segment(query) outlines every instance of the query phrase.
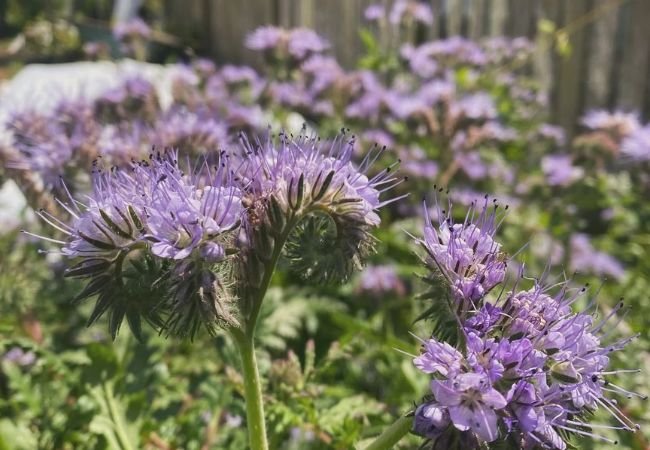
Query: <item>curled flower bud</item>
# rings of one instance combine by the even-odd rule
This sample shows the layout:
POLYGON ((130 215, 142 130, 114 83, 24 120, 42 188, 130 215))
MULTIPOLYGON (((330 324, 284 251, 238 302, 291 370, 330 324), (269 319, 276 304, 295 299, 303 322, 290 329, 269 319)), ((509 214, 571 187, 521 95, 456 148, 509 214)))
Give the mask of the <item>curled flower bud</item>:
POLYGON ((258 223, 260 217, 265 216, 264 223, 269 230, 266 236, 282 236, 285 232, 290 234, 287 255, 296 271, 306 277, 327 282, 347 277, 352 269, 360 265, 363 257, 372 248, 373 240, 369 231, 381 222, 376 210, 394 200, 383 201, 379 199, 382 193, 402 181, 393 175, 392 166, 372 177, 366 174, 371 164, 380 156, 380 152, 371 153, 357 166, 351 161, 354 141, 341 135, 331 143, 321 143, 319 139, 302 134, 296 138, 281 134, 277 141, 269 140, 262 144, 254 145, 244 140, 246 166, 245 177, 251 197, 255 199, 253 224, 258 223))

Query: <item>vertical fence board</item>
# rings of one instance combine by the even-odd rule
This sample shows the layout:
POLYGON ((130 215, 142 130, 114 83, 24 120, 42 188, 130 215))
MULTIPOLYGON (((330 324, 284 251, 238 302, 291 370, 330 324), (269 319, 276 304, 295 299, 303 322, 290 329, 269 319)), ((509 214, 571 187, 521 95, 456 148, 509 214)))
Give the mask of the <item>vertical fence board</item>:
POLYGON ((462 21, 463 13, 463 0, 446 0, 446 10, 447 30, 449 36, 455 36, 461 34, 462 21))
POLYGON ((505 31, 508 36, 528 36, 533 15, 534 2, 531 0, 524 1, 518 0, 509 0, 508 5, 507 23, 505 31))
POLYGON ((648 82, 647 76, 649 60, 648 45, 648 29, 650 22, 650 0, 631 0, 625 7, 629 7, 631 11, 628 39, 623 49, 623 58, 620 66, 617 105, 623 108, 637 111, 642 110, 648 82))
POLYGON ((579 28, 571 28, 574 21, 579 20, 588 10, 588 0, 573 0, 564 3, 565 13, 565 25, 569 26, 570 34, 569 39, 571 47, 570 54, 561 59, 558 91, 558 96, 556 100, 557 112, 557 119, 560 124, 570 130, 574 128, 576 118, 582 106, 582 91, 584 76, 584 60, 586 44, 587 29, 583 27, 579 28))
POLYGON ((490 27, 489 36, 496 36, 505 35, 506 24, 508 15, 508 0, 492 0, 491 8, 490 27))
POLYGON ((468 13, 468 34, 469 38, 475 40, 483 37, 485 33, 484 24, 484 17, 487 12, 486 9, 486 0, 474 0, 470 2, 468 13))
POLYGON ((435 39, 439 38, 443 35, 444 29, 446 25, 446 16, 444 8, 444 0, 430 0, 430 5, 432 9, 434 16, 434 22, 429 31, 428 35, 430 39, 435 39))
MULTIPOLYGON (((548 93, 551 110, 551 121, 557 123, 556 111, 557 97, 557 84, 553 82, 559 78, 559 59, 555 52, 552 36, 538 34, 536 38, 537 45, 534 56, 534 64, 535 72, 539 79, 541 87, 548 93)), ((541 0, 538 6, 537 17, 541 20, 548 20, 556 24, 561 24, 563 20, 563 15, 562 0, 541 0)))
POLYGON ((610 86, 611 68, 615 63, 615 45, 617 32, 618 16, 616 9, 602 9, 611 4, 611 0, 594 0, 593 9, 602 10, 602 14, 591 25, 592 31, 589 43, 589 53, 587 65, 587 81, 585 101, 585 106, 589 108, 600 107, 606 107, 608 99, 610 86))
MULTIPOLYGON (((646 86, 645 104, 644 108, 643 115, 646 119, 650 119, 650 86, 646 86)), ((646 78, 646 80, 650 80, 650 67, 648 67, 646 78)), ((650 59, 650 47, 648 50, 649 55, 648 56, 650 59)))
POLYGON ((276 0, 276 14, 277 24, 282 27, 288 28, 293 26, 294 21, 292 15, 295 8, 292 5, 290 0, 276 0))

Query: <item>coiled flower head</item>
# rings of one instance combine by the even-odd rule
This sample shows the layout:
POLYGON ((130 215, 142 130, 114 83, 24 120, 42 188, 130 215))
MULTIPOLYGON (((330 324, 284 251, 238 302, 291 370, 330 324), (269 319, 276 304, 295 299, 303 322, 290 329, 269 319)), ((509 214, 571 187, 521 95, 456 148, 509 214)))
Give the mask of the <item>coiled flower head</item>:
POLYGON ((176 152, 152 153, 148 160, 133 162, 130 168, 105 170, 97 164, 93 172, 93 191, 83 203, 69 197, 69 203, 59 202, 71 217, 69 224, 44 211, 39 214, 48 223, 68 237, 60 243, 62 254, 80 261, 65 271, 67 276, 89 279, 87 286, 77 299, 99 295, 90 323, 110 311, 109 324, 111 333, 115 336, 125 314, 133 331, 139 333, 141 316, 168 333, 193 334, 201 322, 210 328, 216 323, 236 324, 236 318, 223 303, 225 295, 232 302, 225 289, 227 282, 215 278, 215 265, 225 261, 243 212, 242 195, 224 166, 209 168, 204 158, 186 175, 179 168, 176 152))
POLYGON ((294 269, 307 278, 328 282, 347 277, 352 269, 360 265, 364 255, 373 248, 373 239, 369 231, 380 223, 378 209, 392 201, 380 199, 381 194, 402 180, 393 174, 394 164, 374 176, 367 174, 370 166, 381 154, 382 150, 369 153, 358 166, 352 162, 354 139, 341 134, 334 141, 327 143, 303 133, 296 137, 281 134, 276 140, 270 139, 254 145, 244 139, 245 169, 242 174, 250 196, 257 202, 252 209, 253 227, 261 225, 259 218, 264 216, 264 226, 271 230, 266 235, 279 237, 290 229, 287 255, 294 269))

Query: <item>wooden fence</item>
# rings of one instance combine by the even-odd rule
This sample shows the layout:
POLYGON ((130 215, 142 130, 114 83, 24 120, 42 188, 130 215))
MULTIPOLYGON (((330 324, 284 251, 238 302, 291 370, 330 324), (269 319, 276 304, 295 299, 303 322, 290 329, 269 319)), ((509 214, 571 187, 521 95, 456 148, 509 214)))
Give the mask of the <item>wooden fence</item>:
MULTIPOLYGON (((435 16, 435 23, 426 32, 429 38, 442 38, 459 34, 474 39, 488 36, 525 36, 540 43, 533 68, 549 91, 554 122, 573 130, 579 116, 587 109, 595 107, 617 108, 638 111, 650 119, 650 0, 430 0, 435 16), (537 30, 542 19, 551 21, 559 31, 554 36, 566 36, 571 50, 567 56, 560 56, 549 39, 537 30)), ((243 47, 244 37, 259 25, 277 24, 287 27, 303 26, 312 27, 331 41, 335 55, 344 66, 352 67, 363 48, 357 32, 363 23, 363 11, 373 0, 165 0, 165 24, 166 30, 192 43, 221 62, 258 64, 258 56, 243 47)))

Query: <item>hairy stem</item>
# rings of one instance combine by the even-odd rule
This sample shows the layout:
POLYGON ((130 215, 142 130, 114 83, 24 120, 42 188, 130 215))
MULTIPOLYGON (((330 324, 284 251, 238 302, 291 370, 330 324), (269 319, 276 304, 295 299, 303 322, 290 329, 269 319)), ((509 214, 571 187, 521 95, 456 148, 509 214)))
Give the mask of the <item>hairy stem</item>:
POLYGON ((370 445, 365 448, 365 450, 387 450, 392 449, 394 445, 398 443, 406 434, 408 434, 412 427, 413 418, 409 416, 402 416, 393 423, 393 424, 383 431, 381 435, 374 440, 370 445))
POLYGON ((268 444, 266 430, 261 384, 254 347, 253 337, 240 331, 233 331, 233 335, 238 347, 242 362, 242 372, 244 383, 245 404, 246 408, 248 432, 249 432, 249 445, 251 450, 268 450, 268 444))
POLYGON ((268 264, 265 266, 263 278, 259 289, 256 298, 253 299, 253 306, 246 324, 246 334, 253 339, 262 303, 269 286, 278 261, 282 253, 283 248, 289 236, 297 221, 293 216, 285 227, 284 231, 275 241, 271 257, 268 264))
POLYGON ((252 302, 253 306, 249 316, 245 322, 244 329, 234 328, 230 330, 237 345, 242 362, 242 373, 244 381, 244 388, 250 450, 269 450, 265 422, 262 387, 255 352, 254 340, 257 323, 262 303, 269 286, 278 261, 285 243, 295 223, 292 219, 287 225, 285 229, 275 242, 271 257, 265 267, 262 282, 252 302))

